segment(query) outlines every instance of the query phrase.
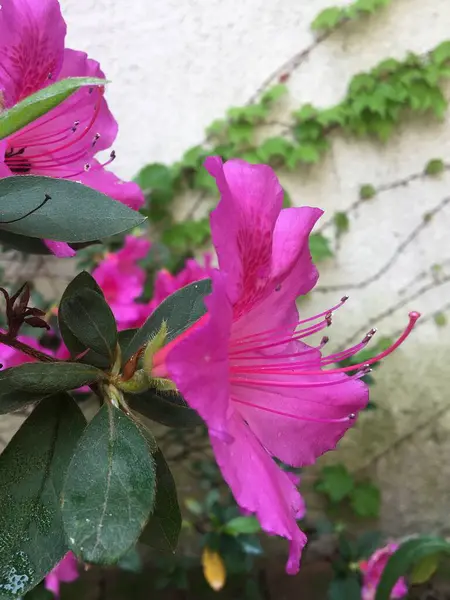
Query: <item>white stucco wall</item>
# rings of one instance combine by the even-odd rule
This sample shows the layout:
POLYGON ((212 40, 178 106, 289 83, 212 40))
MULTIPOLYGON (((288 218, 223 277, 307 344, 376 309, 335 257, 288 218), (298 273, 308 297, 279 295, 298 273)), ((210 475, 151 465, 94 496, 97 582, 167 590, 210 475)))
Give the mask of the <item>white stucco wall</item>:
MULTIPOLYGON (((384 526, 392 533, 440 526, 447 516, 450 485, 450 410, 449 327, 438 328, 429 316, 450 301, 450 283, 420 293, 420 288, 450 273, 450 205, 446 205, 401 253, 397 249, 423 221, 424 214, 435 209, 450 191, 450 174, 429 182, 420 181, 383 194, 351 213, 351 230, 343 239, 335 257, 322 268, 320 286, 341 285, 342 290, 313 294, 304 309, 309 314, 330 305, 348 290, 352 299, 336 317, 331 336, 336 347, 362 327, 378 326, 382 334, 390 334, 406 325, 408 309, 421 310, 427 319, 415 334, 379 372, 373 397, 382 408, 364 416, 337 456, 348 460, 354 469, 366 469, 383 484, 384 526), (374 282, 351 289, 390 263, 390 267, 374 282), (431 273, 432 264, 445 264, 440 276, 431 273), (405 305, 387 316, 383 314, 404 299, 405 305)), ((147 162, 176 160, 187 148, 203 140, 203 128, 230 106, 244 104, 267 76, 294 55, 311 44, 310 22, 330 0, 286 0, 277 3, 264 0, 137 0, 127 3, 117 0, 62 0, 62 8, 69 25, 69 45, 86 51, 99 60, 112 83, 108 89, 109 102, 122 128, 116 146, 118 157, 115 168, 123 177, 130 177, 147 162)), ((401 58, 409 50, 421 53, 450 36, 450 0, 392 0, 392 6, 367 21, 343 29, 318 47, 295 72, 289 84, 295 103, 310 102, 324 106, 337 102, 343 95, 350 77, 390 56, 401 58)), ((319 205, 331 213, 355 203, 360 183, 386 184, 421 170, 430 158, 441 157, 450 161, 450 129, 448 119, 442 124, 431 120, 406 124, 386 145, 335 138, 332 150, 321 164, 285 180, 298 203, 319 205)))

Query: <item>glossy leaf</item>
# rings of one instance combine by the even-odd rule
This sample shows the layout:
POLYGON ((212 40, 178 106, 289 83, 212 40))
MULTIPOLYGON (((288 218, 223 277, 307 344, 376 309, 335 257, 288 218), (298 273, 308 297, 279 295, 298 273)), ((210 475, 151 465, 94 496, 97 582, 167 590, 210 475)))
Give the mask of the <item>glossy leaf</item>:
POLYGON ((82 87, 91 86, 104 86, 106 82, 104 79, 89 77, 74 77, 59 81, 40 90, 35 93, 28 96, 20 102, 0 115, 0 140, 8 136, 21 129, 56 107, 71 95, 82 87))
POLYGON ((157 308, 138 331, 123 351, 123 356, 125 362, 149 341, 152 335, 159 331, 164 320, 167 324, 168 331, 167 342, 173 340, 206 313, 206 309, 203 299, 211 293, 211 282, 208 278, 185 286, 164 300, 157 308))
POLYGON ((141 394, 133 394, 127 395, 127 402, 131 409, 154 421, 162 424, 168 427, 194 427, 204 423, 198 413, 190 408, 182 397, 174 392, 165 392, 154 390, 149 390, 141 394))
POLYGON ((43 393, 30 393, 23 391, 18 391, 17 387, 12 384, 11 375, 11 369, 0 371, 0 415, 19 410, 42 399, 44 395, 43 393))
POLYGON ((83 346, 107 358, 112 362, 116 351, 117 339, 117 328, 114 316, 103 296, 91 289, 81 289, 62 300, 59 311, 59 317, 83 346))
POLYGON ((28 363, 8 369, 3 372, 8 378, 8 385, 18 390, 34 394, 52 394, 68 390, 75 389, 102 379, 104 376, 103 372, 95 367, 78 363, 63 362, 47 363, 42 363, 28 363))
POLYGON ((158 448, 153 454, 156 465, 156 495, 154 505, 154 510, 147 524, 140 537, 139 541, 149 546, 158 550, 169 550, 175 553, 182 522, 174 479, 162 453, 158 448))
POLYGON ((105 404, 87 427, 76 449, 69 467, 63 494, 62 507, 64 524, 70 547, 78 557, 87 562, 97 564, 115 564, 136 542, 152 512, 155 496, 155 463, 146 440, 134 422, 113 406, 105 404))
POLYGON ((68 551, 60 511, 60 495, 67 468, 75 446, 85 426, 85 419, 73 399, 66 393, 44 399, 21 427, 0 457, 0 529, 1 533, 0 556, 0 600, 8 600, 21 596, 36 585, 60 560, 68 551))
POLYGON ((427 557, 434 556, 438 554, 445 555, 450 555, 450 543, 444 539, 430 536, 424 536, 408 540, 402 544, 394 554, 390 557, 381 577, 376 593, 375 600, 389 600, 393 589, 398 579, 410 572, 413 567, 417 565, 427 557))
POLYGON ((29 175, 8 177, 0 179, 0 229, 16 234, 33 237, 75 243, 87 242, 114 235, 135 227, 142 223, 145 219, 141 214, 97 191, 80 183, 71 180, 39 176, 29 175))

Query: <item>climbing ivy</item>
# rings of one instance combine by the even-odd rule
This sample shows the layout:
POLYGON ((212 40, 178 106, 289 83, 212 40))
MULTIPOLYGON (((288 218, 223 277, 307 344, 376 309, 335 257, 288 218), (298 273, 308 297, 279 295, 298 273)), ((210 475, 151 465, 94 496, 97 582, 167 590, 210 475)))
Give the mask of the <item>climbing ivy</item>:
POLYGON ((319 13, 312 23, 311 28, 316 31, 329 31, 334 29, 344 23, 358 18, 362 16, 366 16, 374 13, 379 9, 385 7, 391 3, 391 0, 358 0, 346 6, 340 7, 328 7, 319 13))

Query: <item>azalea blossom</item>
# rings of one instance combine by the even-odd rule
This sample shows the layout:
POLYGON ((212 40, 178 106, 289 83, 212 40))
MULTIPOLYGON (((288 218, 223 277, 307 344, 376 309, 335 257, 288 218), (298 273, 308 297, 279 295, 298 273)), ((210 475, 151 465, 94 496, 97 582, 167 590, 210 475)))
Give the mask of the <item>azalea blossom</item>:
POLYGON ((73 553, 69 552, 64 557, 45 578, 45 588, 51 592, 52 592, 55 598, 60 598, 60 583, 70 583, 76 580, 79 576, 77 559, 73 553))
MULTIPOLYGON (((383 572, 391 555, 398 549, 399 545, 395 543, 389 543, 384 547, 375 551, 368 561, 364 561, 359 564, 363 577, 362 600, 374 600, 379 583, 383 572)), ((403 598, 409 592, 404 578, 400 578, 396 583, 392 590, 390 598, 393 599, 403 598)))
POLYGON ((313 317, 299 318, 296 299, 310 291, 317 281, 318 273, 312 262, 308 244, 309 234, 323 211, 309 207, 282 209, 283 191, 272 169, 263 165, 251 165, 239 160, 230 160, 223 165, 219 158, 208 158, 206 168, 216 180, 222 198, 211 216, 212 235, 220 269, 212 274, 213 292, 205 301, 208 312, 189 329, 158 352, 153 361, 155 377, 170 377, 191 407, 197 410, 207 424, 216 460, 239 505, 247 512, 255 513, 266 532, 286 537, 291 543, 287 571, 294 574, 298 571, 301 551, 307 540, 297 523, 304 510, 303 502, 292 478, 278 467, 273 457, 295 467, 311 464, 322 454, 334 448, 368 402, 368 387, 360 380, 368 371, 368 363, 376 362, 394 350, 408 335, 419 315, 412 312, 407 330, 393 346, 364 365, 344 368, 326 368, 353 355, 366 346, 375 331, 370 331, 361 342, 346 350, 328 356, 321 353, 328 339, 324 337, 318 345, 307 345, 305 339, 329 327, 334 312, 348 299, 313 317))
POLYGON ((146 271, 136 263, 147 255, 151 245, 147 239, 131 235, 126 235, 123 249, 113 253, 108 253, 94 270, 92 274, 104 293, 106 299, 116 318, 119 330, 135 326, 136 322, 140 320, 141 306, 135 302, 142 295, 146 278, 146 271))
MULTIPOLYGON (((82 88, 50 112, 0 142, 0 177, 32 174, 74 180, 96 189, 134 209, 138 209, 144 202, 143 194, 137 184, 130 182, 125 183, 105 168, 114 158, 114 151, 108 161, 101 163, 95 157, 97 152, 110 148, 116 137, 118 128, 105 100, 103 86, 82 88)), ((0 110, 10 108, 30 95, 56 81, 72 77, 90 77, 105 78, 98 62, 91 59, 83 52, 65 48, 66 25, 57 0, 3 0, 0 12, 0 110)), ((72 256, 76 252, 65 242, 44 241, 56 256, 72 256)))

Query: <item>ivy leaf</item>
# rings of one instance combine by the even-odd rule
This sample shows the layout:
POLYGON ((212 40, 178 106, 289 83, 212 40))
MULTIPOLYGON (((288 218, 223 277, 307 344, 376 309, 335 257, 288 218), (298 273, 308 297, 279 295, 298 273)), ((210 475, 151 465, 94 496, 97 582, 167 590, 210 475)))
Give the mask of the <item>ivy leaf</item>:
POLYGON ((435 323, 438 327, 443 327, 447 325, 447 319, 446 315, 442 312, 439 312, 435 314, 433 318, 435 323))
POLYGON ((227 113, 229 119, 234 122, 245 122, 254 124, 262 121, 268 116, 269 112, 268 106, 261 104, 253 104, 248 106, 242 107, 234 107, 229 109, 227 113))
POLYGON ((368 200, 374 197, 377 193, 375 187, 371 184, 365 184, 360 187, 359 194, 359 196, 361 200, 368 200))
POLYGON ((230 140, 233 144, 240 145, 248 145, 252 143, 255 128, 253 123, 245 121, 243 122, 238 121, 231 124, 228 129, 228 135, 230 140))
POLYGON ((21 596, 38 584, 43 578, 62 558, 68 550, 60 511, 60 495, 67 468, 75 446, 84 429, 86 422, 78 406, 68 394, 61 394, 44 399, 23 424, 0 457, 0 504, 1 508, 0 518, 1 542, 0 549, 0 598, 5 599, 21 596))
MULTIPOLYGON (((194 177, 194 188, 205 191, 214 196, 218 193, 216 184, 214 179, 204 167, 201 167, 196 173, 194 177)), ((204 221, 201 221, 202 225, 202 236, 205 229, 208 234, 209 232, 209 228, 207 229, 204 221)))
POLYGON ((309 120, 317 117, 322 113, 311 104, 307 103, 302 106, 299 110, 293 112, 292 115, 297 121, 301 122, 309 120))
POLYGON ((225 133, 227 129, 228 125, 227 121, 223 119, 218 119, 214 121, 206 128, 207 135, 211 136, 218 137, 225 133))
POLYGON ((442 159, 431 159, 427 164, 424 171, 426 175, 433 176, 441 174, 445 169, 445 164, 442 159))
POLYGON ((294 169, 298 163, 309 164, 314 164, 319 161, 321 156, 320 152, 316 146, 311 144, 302 144, 294 148, 290 155, 287 159, 286 163, 289 168, 294 169))
POLYGON ((314 20, 311 25, 312 30, 316 31, 319 30, 328 30, 332 29, 338 25, 342 21, 345 16, 345 13, 343 9, 338 7, 329 7, 320 12, 314 20))
POLYGON ((159 163, 153 163, 144 167, 138 174, 135 179, 136 182, 146 194, 152 193, 156 191, 168 202, 174 197, 174 174, 171 168, 166 165, 159 163))
POLYGON ((274 159, 281 159, 285 163, 293 148, 292 143, 288 140, 280 136, 281 137, 272 137, 265 140, 258 149, 258 156, 263 163, 270 163, 274 159))
POLYGON ((136 542, 152 512, 155 496, 155 463, 147 443, 137 426, 121 411, 105 403, 87 427, 79 442, 69 466, 62 496, 62 511, 64 524, 70 547, 75 554, 86 562, 97 564, 115 564, 136 542))
POLYGON ((0 140, 5 138, 16 132, 45 114, 60 104, 80 88, 90 86, 103 86, 107 83, 104 79, 87 77, 75 77, 62 80, 48 86, 35 93, 28 96, 23 100, 4 112, 0 116, 0 140))
POLYGON ((334 223, 336 228, 336 232, 339 238, 343 234, 348 232, 350 224, 349 218, 345 212, 336 212, 334 215, 334 223))
POLYGON ((337 464, 324 467, 321 472, 320 477, 315 486, 316 490, 327 495, 332 502, 340 502, 350 494, 354 488, 354 480, 344 465, 337 464))
POLYGON ((309 239, 309 244, 313 262, 315 263, 333 257, 333 253, 330 248, 329 240, 320 233, 316 233, 311 235, 309 239))
POLYGON ((264 104, 271 104, 275 102, 288 93, 288 88, 284 83, 280 83, 273 86, 263 93, 261 97, 261 102, 264 104))
POLYGON ((431 58, 434 63, 440 66, 450 61, 450 41, 444 41, 435 48, 431 53, 431 58))
POLYGON ((351 492, 351 505, 356 514, 361 517, 368 518, 375 518, 379 516, 381 501, 381 496, 380 491, 373 483, 360 483, 355 486, 351 492))

